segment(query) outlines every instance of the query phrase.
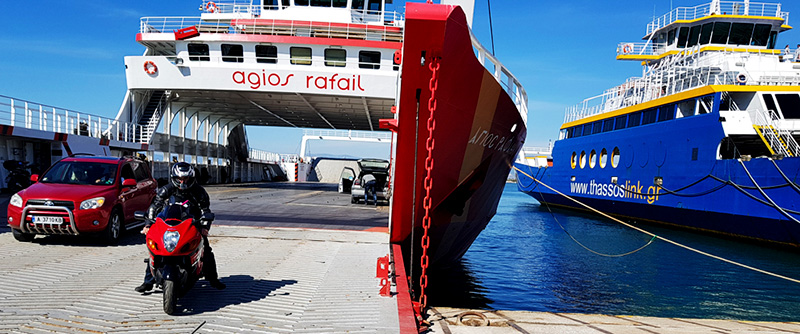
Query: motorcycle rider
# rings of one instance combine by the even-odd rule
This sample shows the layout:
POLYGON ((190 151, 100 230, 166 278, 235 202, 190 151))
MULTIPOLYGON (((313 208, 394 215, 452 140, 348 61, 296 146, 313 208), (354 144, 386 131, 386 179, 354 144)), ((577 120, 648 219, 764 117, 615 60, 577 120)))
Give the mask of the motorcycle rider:
MULTIPOLYGON (((141 233, 146 235, 157 216, 169 201, 171 197, 175 196, 176 201, 188 201, 190 205, 190 211, 194 217, 204 217, 211 213, 209 196, 202 186, 196 182, 195 170, 188 162, 177 162, 170 168, 170 182, 158 189, 155 197, 146 214, 146 224, 141 233)), ((200 229, 204 241, 203 272, 205 277, 212 287, 219 289, 225 289, 226 285, 218 280, 215 258, 207 236, 211 225, 203 225, 200 229)), ((152 289, 154 280, 148 264, 143 284, 135 288, 135 291, 142 293, 152 289)))

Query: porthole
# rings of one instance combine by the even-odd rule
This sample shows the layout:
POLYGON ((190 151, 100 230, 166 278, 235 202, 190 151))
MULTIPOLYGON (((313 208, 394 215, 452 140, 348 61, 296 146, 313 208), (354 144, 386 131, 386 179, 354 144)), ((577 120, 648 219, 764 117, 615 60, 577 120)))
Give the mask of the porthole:
POLYGON ((596 164, 596 152, 594 149, 590 152, 589 159, 589 164, 590 168, 594 168, 596 164))
POLYGON ((620 152, 618 147, 615 147, 612 152, 611 161, 611 166, 616 169, 620 161, 620 152))
POLYGON ((607 162, 608 156, 607 151, 604 147, 601 151, 599 159, 599 162, 600 168, 605 168, 607 164, 607 162))
POLYGON ((585 151, 582 151, 580 155, 580 161, 579 159, 581 169, 585 168, 586 164, 586 155, 585 151))
POLYGON ((571 156, 571 168, 574 169, 576 168, 577 164, 577 156, 576 152, 573 152, 571 156))

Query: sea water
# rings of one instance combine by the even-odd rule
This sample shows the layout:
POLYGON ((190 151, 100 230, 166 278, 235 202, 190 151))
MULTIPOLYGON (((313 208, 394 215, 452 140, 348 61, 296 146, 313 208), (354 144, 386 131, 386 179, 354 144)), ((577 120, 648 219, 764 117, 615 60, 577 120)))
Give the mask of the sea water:
MULTIPOLYGON (((622 257, 608 257, 595 254, 585 248, 608 255, 624 254, 646 245, 653 238, 598 215, 548 207, 519 191, 514 183, 508 183, 505 188, 496 214, 459 263, 449 268, 434 268, 428 289, 430 305, 468 308, 672 317, 730 319, 761 321, 800 321, 800 284, 752 271, 684 249, 657 239, 640 251, 622 257), (570 235, 586 247, 579 245, 570 235)), ((800 252, 780 250, 727 239, 650 225, 636 224, 641 228, 682 244, 747 265, 800 280, 800 252)))

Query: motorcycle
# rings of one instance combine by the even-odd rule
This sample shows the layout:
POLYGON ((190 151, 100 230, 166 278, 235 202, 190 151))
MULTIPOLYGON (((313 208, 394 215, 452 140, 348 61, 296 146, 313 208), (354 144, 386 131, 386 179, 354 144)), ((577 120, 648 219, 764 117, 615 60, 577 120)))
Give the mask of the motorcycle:
POLYGON ((30 166, 28 166, 26 162, 15 160, 7 160, 3 162, 3 167, 10 172, 5 179, 7 188, 11 193, 15 193, 30 186, 30 182, 31 174, 29 170, 30 166))
MULTIPOLYGON (((174 313, 178 299, 186 294, 203 275, 203 262, 204 244, 200 229, 209 225, 214 218, 214 213, 205 214, 197 221, 191 214, 187 202, 180 203, 171 198, 169 203, 165 208, 156 218, 146 235, 146 245, 150 253, 149 267, 154 279, 154 284, 163 290, 163 308, 165 313, 170 315, 174 313)), ((144 219, 144 212, 135 212, 137 219, 144 219)))

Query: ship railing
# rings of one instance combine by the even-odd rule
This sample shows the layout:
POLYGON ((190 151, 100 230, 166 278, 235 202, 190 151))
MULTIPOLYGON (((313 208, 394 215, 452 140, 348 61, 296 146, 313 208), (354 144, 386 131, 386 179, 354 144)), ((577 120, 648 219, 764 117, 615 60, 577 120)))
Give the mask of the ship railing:
POLYGON ((774 110, 765 110, 757 109, 752 112, 754 126, 763 139, 767 142, 774 154, 781 154, 790 157, 797 156, 800 151, 800 146, 792 135, 790 130, 783 127, 781 124, 784 119, 774 110))
POLYGON ((120 121, 110 118, 72 111, 65 109, 0 95, 0 125, 64 134, 84 136, 134 143, 138 135, 143 131, 143 127, 137 124, 120 121))
POLYGON ((491 72, 493 76, 513 100, 524 122, 527 124, 528 105, 528 98, 525 90, 521 83, 505 66, 483 47, 474 35, 470 32, 473 48, 477 58, 484 67, 491 72))
POLYGON ((705 17, 711 15, 732 15, 755 16, 778 17, 784 19, 784 24, 788 25, 789 13, 782 11, 780 3, 763 3, 739 1, 712 1, 712 2, 692 7, 679 7, 672 10, 664 15, 653 20, 647 27, 647 34, 648 36, 654 32, 679 20, 693 20, 705 17))
MULTIPOLYGON (((228 1, 204 0, 201 9, 204 13, 219 14, 245 14, 245 16, 258 17, 265 13, 283 10, 288 6, 278 5, 253 5, 251 1, 228 1)), ((402 14, 392 11, 381 11, 362 9, 349 9, 351 13, 352 23, 360 23, 364 24, 371 23, 377 23, 395 26, 400 26, 404 20, 402 14)), ((347 8, 339 7, 319 7, 322 8, 330 8, 336 10, 348 10, 347 8)))
POLYGON ((262 150, 250 148, 248 151, 248 155, 249 159, 267 163, 277 163, 281 162, 281 155, 277 153, 270 152, 262 150))
POLYGON ((391 140, 391 133, 386 131, 367 131, 345 130, 329 130, 325 129, 321 130, 315 129, 307 129, 302 132, 304 136, 333 137, 349 138, 372 139, 391 140))
POLYGON ((401 27, 382 25, 369 25, 354 23, 340 23, 316 21, 259 19, 212 20, 204 19, 197 17, 142 17, 140 21, 140 33, 172 33, 178 30, 194 26, 201 33, 246 34, 278 35, 312 37, 339 38, 402 42, 403 34, 401 27))
POLYGON ((653 43, 649 41, 647 42, 623 42, 618 44, 617 51, 617 55, 660 55, 667 45, 666 43, 653 43))

